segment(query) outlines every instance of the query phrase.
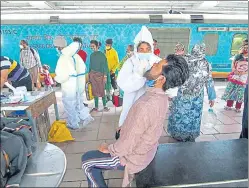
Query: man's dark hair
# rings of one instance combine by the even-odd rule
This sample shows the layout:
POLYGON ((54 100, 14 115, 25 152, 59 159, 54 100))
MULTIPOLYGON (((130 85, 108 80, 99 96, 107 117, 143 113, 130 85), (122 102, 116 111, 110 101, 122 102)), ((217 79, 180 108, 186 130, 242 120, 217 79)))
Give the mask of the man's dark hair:
POLYGON ((20 41, 28 46, 28 42, 26 40, 22 40, 20 41))
POLYGON ((74 37, 73 40, 75 42, 80 42, 78 43, 83 44, 83 42, 81 38, 79 37, 74 37))
POLYGON ((156 43, 157 43, 157 40, 155 39, 152 40, 156 43))
POLYGON ((113 44, 113 40, 111 39, 107 39, 106 42, 106 44, 108 44, 112 45, 113 44))
POLYGON ((163 86, 163 90, 165 91, 171 88, 178 87, 184 84, 184 83, 189 77, 189 70, 188 65, 186 61, 183 57, 177 55, 171 54, 166 57, 166 60, 168 64, 165 66, 163 68, 162 74, 166 77, 166 81, 163 86))
POLYGON ((95 44, 97 48, 99 46, 99 42, 96 40, 92 40, 91 39, 90 44, 95 44))

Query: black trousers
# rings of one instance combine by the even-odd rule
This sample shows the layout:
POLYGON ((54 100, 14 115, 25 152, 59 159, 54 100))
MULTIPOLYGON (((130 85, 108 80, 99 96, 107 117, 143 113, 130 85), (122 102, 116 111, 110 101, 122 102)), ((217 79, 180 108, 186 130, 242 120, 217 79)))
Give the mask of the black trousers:
POLYGON ((27 91, 32 91, 32 82, 31 77, 29 74, 28 76, 24 78, 19 81, 12 82, 12 86, 15 87, 25 86, 27 89, 27 91))
POLYGON ((111 82, 111 84, 114 90, 117 89, 117 86, 115 73, 111 73, 113 74, 110 74, 111 82))

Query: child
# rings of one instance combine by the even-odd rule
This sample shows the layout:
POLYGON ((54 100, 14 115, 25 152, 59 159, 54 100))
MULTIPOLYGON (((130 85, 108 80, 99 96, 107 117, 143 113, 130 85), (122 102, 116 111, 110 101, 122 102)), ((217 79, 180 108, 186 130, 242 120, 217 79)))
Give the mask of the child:
POLYGON ((240 111, 243 102, 243 98, 245 87, 245 86, 247 82, 248 72, 247 74, 248 68, 248 57, 246 57, 242 54, 240 54, 236 56, 234 60, 234 66, 233 71, 228 77, 228 81, 229 81, 224 94, 221 98, 227 102, 227 105, 225 106, 225 110, 231 110, 233 106, 234 101, 236 101, 236 105, 235 106, 236 112, 241 112, 241 109, 240 111))
POLYGON ((42 67, 43 69, 43 73, 42 71, 41 75, 44 76, 45 90, 46 91, 53 90, 52 86, 54 83, 53 79, 52 78, 49 73, 49 71, 50 67, 47 65, 43 65, 42 67))

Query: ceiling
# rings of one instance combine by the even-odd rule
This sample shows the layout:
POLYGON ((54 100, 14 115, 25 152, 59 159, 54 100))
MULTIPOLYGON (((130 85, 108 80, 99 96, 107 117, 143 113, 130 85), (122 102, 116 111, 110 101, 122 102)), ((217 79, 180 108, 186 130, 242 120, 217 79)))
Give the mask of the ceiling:
POLYGON ((143 14, 167 14, 170 10, 177 11, 174 13, 191 14, 225 14, 234 15, 232 14, 248 15, 248 1, 154 1, 149 1, 1 1, 1 15, 12 14, 18 15, 19 14, 61 14, 68 14, 91 13, 120 13, 143 14))

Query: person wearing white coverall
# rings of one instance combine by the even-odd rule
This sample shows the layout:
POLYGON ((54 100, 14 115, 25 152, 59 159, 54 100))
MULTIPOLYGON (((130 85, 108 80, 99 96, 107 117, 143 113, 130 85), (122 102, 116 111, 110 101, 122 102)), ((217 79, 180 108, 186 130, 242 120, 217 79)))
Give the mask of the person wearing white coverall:
POLYGON ((143 74, 150 69, 154 63, 158 63, 161 59, 153 53, 154 49, 153 48, 153 39, 151 34, 147 27, 143 26, 141 30, 137 35, 134 40, 134 55, 125 62, 123 66, 118 75, 117 82, 118 86, 124 91, 123 102, 123 109, 119 121, 119 127, 122 126, 127 116, 129 111, 132 106, 136 101, 138 99, 145 93, 146 89, 146 79, 143 74))
POLYGON ((85 64, 81 58, 77 53, 80 48, 80 44, 78 42, 74 42, 67 46, 67 43, 63 36, 59 36, 54 39, 54 45, 59 54, 59 58, 56 67, 55 72, 56 76, 55 77, 55 81, 61 84, 62 96, 62 100, 67 117, 67 126, 72 129, 76 129, 80 128, 79 124, 82 119, 83 123, 83 127, 94 120, 90 114, 88 108, 84 106, 83 101, 83 95, 85 87, 85 80, 86 68, 85 64))

